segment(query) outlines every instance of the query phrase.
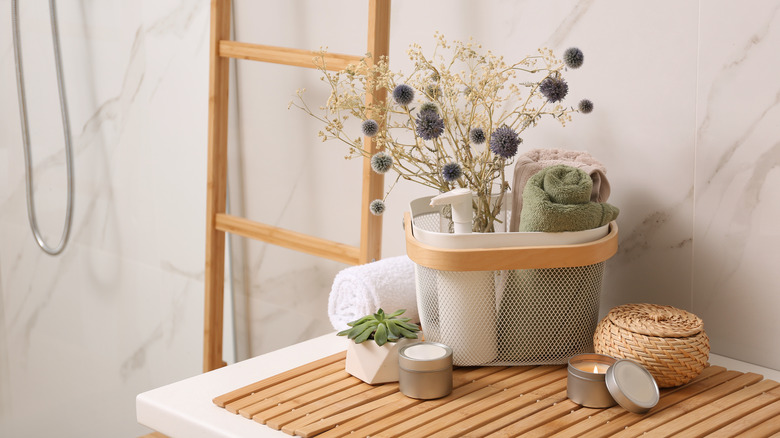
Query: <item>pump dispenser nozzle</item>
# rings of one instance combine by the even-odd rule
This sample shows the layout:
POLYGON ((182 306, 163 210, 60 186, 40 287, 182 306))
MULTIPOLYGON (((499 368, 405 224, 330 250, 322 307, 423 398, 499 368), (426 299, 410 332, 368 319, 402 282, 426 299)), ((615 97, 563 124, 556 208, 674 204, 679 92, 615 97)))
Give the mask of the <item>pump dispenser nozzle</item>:
POLYGON ((451 204, 452 208, 452 218, 454 225, 454 233, 472 233, 472 194, 469 188, 458 188, 431 198, 430 205, 433 206, 451 204))

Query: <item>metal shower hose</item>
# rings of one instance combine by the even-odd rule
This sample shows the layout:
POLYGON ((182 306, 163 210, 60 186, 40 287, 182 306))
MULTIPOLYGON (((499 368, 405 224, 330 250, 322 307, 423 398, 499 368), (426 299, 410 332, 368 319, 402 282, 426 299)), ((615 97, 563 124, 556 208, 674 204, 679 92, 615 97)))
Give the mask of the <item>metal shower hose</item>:
POLYGON ((50 15, 59 97, 64 135, 67 173, 67 205, 65 221, 60 242, 55 248, 48 247, 38 228, 34 204, 33 193, 32 161, 27 116, 25 90, 22 63, 21 45, 18 18, 18 0, 11 0, 14 49, 18 95, 26 171, 26 186, 28 219, 38 246, 49 255, 56 255, 62 252, 66 245, 70 235, 73 206, 73 164, 71 139, 67 106, 61 62, 55 3, 54 0, 49 0, 50 15))

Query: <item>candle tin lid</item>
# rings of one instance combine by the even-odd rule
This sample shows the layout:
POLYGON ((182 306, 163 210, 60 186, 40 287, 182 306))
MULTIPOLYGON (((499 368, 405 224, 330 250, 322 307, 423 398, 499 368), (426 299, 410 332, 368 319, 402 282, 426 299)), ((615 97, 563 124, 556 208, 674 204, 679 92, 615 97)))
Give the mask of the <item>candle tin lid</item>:
POLYGON ((640 364, 632 360, 622 359, 616 362, 607 370, 605 379, 608 390, 618 404, 633 413, 645 413, 657 404, 660 398, 659 390, 656 382, 652 375, 640 364))
POLYGON ((438 371, 447 368, 451 368, 453 363, 452 357, 453 353, 451 348, 446 345, 439 343, 425 341, 407 345, 403 347, 399 350, 399 366, 404 369, 411 371, 438 371))

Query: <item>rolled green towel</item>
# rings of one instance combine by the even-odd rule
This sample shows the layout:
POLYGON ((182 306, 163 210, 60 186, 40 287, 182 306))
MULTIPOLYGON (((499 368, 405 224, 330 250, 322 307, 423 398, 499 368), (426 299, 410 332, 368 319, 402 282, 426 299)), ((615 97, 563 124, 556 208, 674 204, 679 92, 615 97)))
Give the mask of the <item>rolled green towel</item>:
POLYGON ((587 172, 564 164, 543 169, 529 179, 523 192, 523 207, 520 218, 519 231, 536 231, 553 232, 576 231, 598 228, 617 218, 619 209, 607 203, 590 202, 593 181, 587 172))

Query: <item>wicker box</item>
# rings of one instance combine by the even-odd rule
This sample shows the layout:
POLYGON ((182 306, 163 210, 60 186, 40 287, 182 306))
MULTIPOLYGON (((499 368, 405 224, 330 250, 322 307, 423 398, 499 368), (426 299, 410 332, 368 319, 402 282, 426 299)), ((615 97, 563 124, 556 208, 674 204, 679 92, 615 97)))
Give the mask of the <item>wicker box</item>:
POLYGON ((690 381, 701 373, 707 363, 710 349, 709 340, 703 328, 703 321, 692 313, 669 306, 650 304, 629 304, 614 307, 597 327, 594 337, 594 345, 596 353, 622 358, 632 359, 644 365, 657 381, 659 387, 670 387, 682 385, 690 381))

